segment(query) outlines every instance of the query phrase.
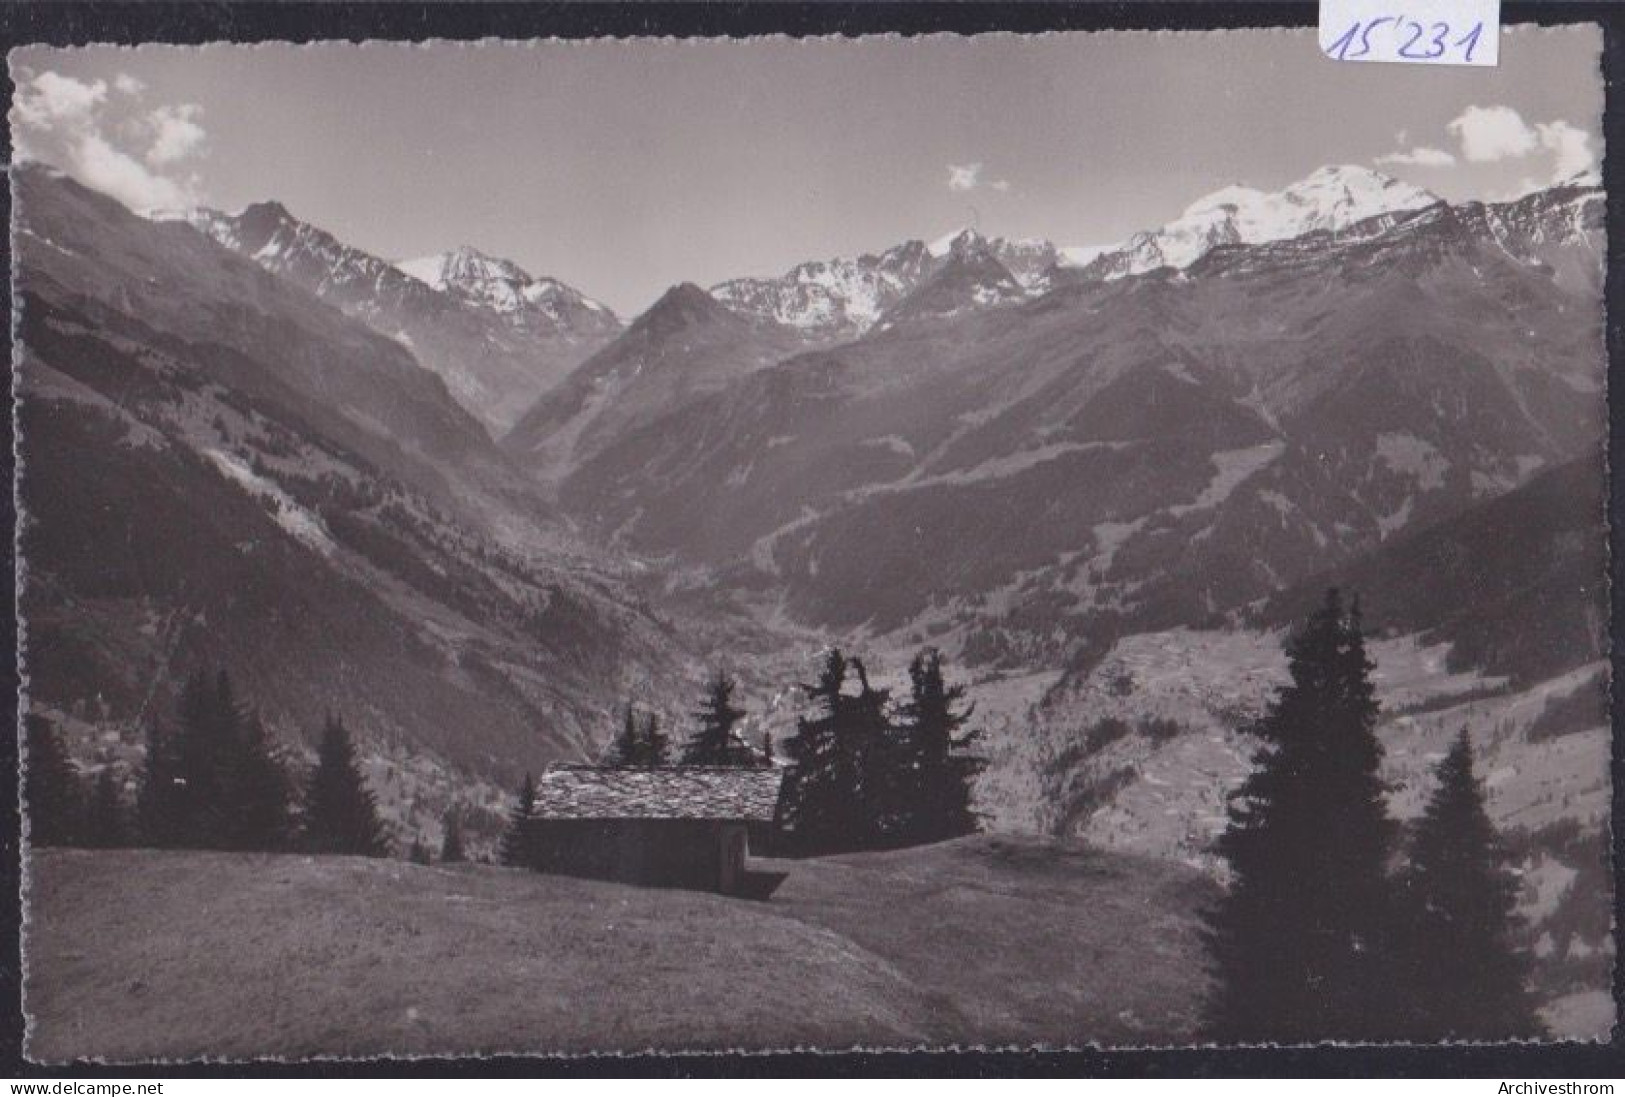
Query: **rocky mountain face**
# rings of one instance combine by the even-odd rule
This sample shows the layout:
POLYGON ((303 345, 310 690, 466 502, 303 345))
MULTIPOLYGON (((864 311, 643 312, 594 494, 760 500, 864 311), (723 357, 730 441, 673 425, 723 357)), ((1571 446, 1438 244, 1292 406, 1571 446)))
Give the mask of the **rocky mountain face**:
POLYGON ((1029 296, 1029 289, 1001 259, 1001 254, 1012 259, 1022 258, 1020 253, 1002 241, 991 242, 973 233, 964 233, 952 239, 935 270, 884 315, 879 327, 883 330, 905 322, 938 322, 975 310, 1014 304, 1029 296))
POLYGON ((643 688, 672 694, 687 665, 673 634, 600 551, 587 568, 567 527, 559 526, 474 420, 404 347, 182 223, 150 223, 107 198, 37 168, 15 170, 23 558, 29 574, 21 596, 31 705, 100 738, 124 739, 133 757, 148 718, 168 719, 177 685, 191 670, 225 667, 285 742, 296 743, 333 710, 360 733, 372 764, 389 763, 389 799, 407 777, 436 783, 437 796, 481 780, 504 783, 552 758, 590 758, 610 727, 615 700, 643 688))
POLYGON ((937 264, 922 242, 912 240, 877 255, 866 254, 856 259, 834 259, 800 264, 779 278, 740 278, 711 287, 711 296, 741 315, 781 324, 820 339, 836 341, 857 336, 876 324, 883 313, 907 295, 937 264))
POLYGON ((492 259, 470 248, 395 265, 344 243, 325 231, 296 218, 277 202, 253 204, 235 216, 201 208, 190 215, 191 223, 222 244, 291 281, 410 349, 418 361, 441 377, 454 397, 494 433, 502 432, 547 389, 621 330, 620 321, 606 308, 554 279, 534 278, 509 261, 492 259))
POLYGON ((514 327, 545 337, 558 336, 584 341, 603 341, 619 333, 621 325, 610 309, 554 278, 536 278, 509 260, 490 257, 469 246, 452 251, 397 263, 395 267, 441 292, 448 293, 507 318, 514 327))
MULTIPOLYGON (((800 264, 779 278, 742 278, 721 283, 709 289, 712 296, 735 312, 790 327, 816 342, 833 343, 855 338, 884 323, 897 308, 949 269, 974 263, 983 270, 982 297, 971 301, 975 305, 1003 304, 1021 298, 1045 284, 1046 274, 1061 256, 1049 241, 988 239, 971 229, 963 229, 928 244, 913 239, 879 254, 800 264)), ((964 281, 966 276, 950 274, 949 281, 964 281)))
POLYGON ((972 230, 964 230, 949 242, 949 253, 957 246, 962 249, 974 248, 983 241, 993 255, 1023 289, 1030 291, 1043 288, 1044 275, 1063 258, 1063 251, 1047 240, 1033 239, 982 238, 972 230))

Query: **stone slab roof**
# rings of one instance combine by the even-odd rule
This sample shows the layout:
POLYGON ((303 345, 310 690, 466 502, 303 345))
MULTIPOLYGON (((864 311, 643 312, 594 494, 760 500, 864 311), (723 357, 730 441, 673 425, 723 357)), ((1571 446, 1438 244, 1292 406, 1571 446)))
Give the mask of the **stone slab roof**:
POLYGON ((538 782, 533 817, 560 819, 672 819, 771 822, 774 818, 785 770, 778 768, 675 766, 643 768, 556 764, 544 772, 538 782))

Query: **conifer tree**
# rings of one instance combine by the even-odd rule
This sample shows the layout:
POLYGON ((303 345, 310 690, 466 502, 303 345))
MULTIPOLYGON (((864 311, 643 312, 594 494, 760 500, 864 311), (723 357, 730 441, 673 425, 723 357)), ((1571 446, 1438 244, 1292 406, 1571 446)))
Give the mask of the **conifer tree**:
POLYGON ((55 726, 42 716, 30 714, 25 717, 24 795, 30 843, 37 846, 60 846, 76 844, 81 839, 84 809, 80 779, 61 743, 55 726))
POLYGON ((654 712, 640 714, 629 704, 624 708, 622 729, 611 745, 609 752, 610 765, 629 767, 652 767, 668 764, 670 745, 669 739, 661 729, 658 717, 654 712))
POLYGON ((810 703, 810 712, 798 717, 796 733, 785 742, 786 751, 795 766, 786 793, 785 824, 803 852, 827 852, 865 848, 874 844, 881 825, 877 749, 884 745, 876 739, 884 734, 886 693, 871 686, 859 660, 848 660, 839 649, 832 648, 826 655, 817 681, 800 687, 810 703), (854 697, 844 691, 850 669, 858 674, 861 692, 854 697))
POLYGON ((128 830, 126 823, 125 809, 120 785, 110 766, 103 768, 93 784, 86 818, 85 845, 95 848, 118 848, 127 844, 128 830))
POLYGON ((810 853, 835 844, 841 815, 846 811, 841 798, 856 783, 845 769, 836 738, 844 703, 842 692, 848 671, 845 657, 837 647, 827 652, 817 681, 800 685, 812 711, 797 718, 797 732, 785 741, 785 749, 794 766, 785 793, 784 821, 798 846, 810 853))
POLYGON ((662 729, 658 715, 652 711, 645 715, 641 731, 641 755, 638 764, 650 767, 669 765, 671 744, 669 738, 662 729))
POLYGON ((274 851, 289 848, 295 834, 292 814, 293 784, 281 754, 256 714, 244 714, 240 752, 234 766, 230 840, 235 849, 274 851))
POLYGON ((176 779, 174 785, 176 844, 202 848, 233 848, 237 843, 235 792, 242 763, 245 714, 237 704, 228 674, 222 669, 212 679, 201 670, 191 675, 183 688, 179 703, 179 725, 175 748, 176 779))
POLYGON ((155 724, 149 728, 147 756, 138 809, 143 836, 154 845, 253 850, 287 849, 291 836, 292 784, 279 750, 256 715, 238 701, 229 676, 223 669, 211 677, 199 670, 190 676, 179 694, 177 731, 169 738, 155 724))
POLYGON ((518 793, 516 804, 509 817, 509 822, 501 842, 500 851, 501 863, 511 866, 521 866, 527 864, 526 846, 527 842, 526 823, 533 815, 537 793, 534 777, 528 771, 518 793))
POLYGON ((979 738, 979 731, 961 732, 973 715, 974 705, 960 707, 967 691, 963 685, 948 686, 943 675, 941 652, 932 647, 915 655, 909 667, 911 698, 900 707, 900 779, 905 801, 901 806, 901 839, 913 842, 932 842, 975 832, 979 821, 972 807, 972 782, 986 761, 961 753, 979 738))
POLYGON ((1400 1012, 1393 988, 1392 903, 1385 871, 1391 834, 1378 773, 1382 750, 1373 732, 1378 710, 1356 604, 1350 613, 1334 589, 1324 603, 1286 643, 1291 682, 1280 689, 1252 731, 1261 741, 1254 770, 1231 800, 1228 827, 1216 846, 1231 868, 1228 891, 1208 916, 1204 935, 1216 984, 1205 1013, 1208 1036, 1221 1042, 1375 1040, 1393 1036, 1400 1012))
POLYGON ((364 782, 350 735, 340 719, 329 714, 319 743, 317 764, 311 775, 306 797, 304 842, 314 852, 380 857, 388 853, 388 842, 384 826, 378 815, 375 798, 364 782))
POLYGON ((757 756, 736 733, 735 728, 746 713, 732 704, 736 681, 719 669, 709 682, 699 709, 694 715, 699 727, 684 746, 681 763, 687 765, 730 766, 748 766, 757 764, 757 756))
POLYGON ((182 844, 181 817, 184 788, 180 783, 174 738, 166 733, 159 721, 155 720, 147 728, 145 757, 138 785, 136 823, 141 839, 153 847, 166 848, 182 844))
POLYGON ((632 705, 629 703, 624 707, 621 731, 612 743, 609 752, 610 764, 620 766, 639 766, 642 753, 641 726, 632 705))
POLYGON ((1436 771, 1437 785, 1411 838, 1408 867, 1401 874, 1407 994, 1411 1007, 1411 1039, 1496 1041, 1544 1035, 1527 984, 1527 961, 1518 949, 1517 882, 1507 870, 1500 841, 1486 811, 1483 787, 1475 772, 1471 739, 1464 728, 1436 771))
POLYGON ((903 826, 908 787, 903 769, 903 759, 891 720, 890 690, 872 685, 863 659, 855 657, 849 663, 858 682, 858 693, 845 704, 845 718, 838 722, 838 740, 844 753, 849 754, 856 783, 851 801, 857 813, 849 831, 855 848, 870 848, 896 840, 903 826))
POLYGON ((449 808, 445 814, 443 821, 443 835, 440 859, 442 863, 459 863, 467 860, 460 816, 456 808, 449 808))

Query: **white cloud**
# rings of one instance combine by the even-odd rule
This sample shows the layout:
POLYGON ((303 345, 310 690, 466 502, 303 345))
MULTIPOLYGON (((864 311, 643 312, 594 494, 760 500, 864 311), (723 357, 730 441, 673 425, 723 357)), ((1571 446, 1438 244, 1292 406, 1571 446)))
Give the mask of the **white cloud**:
POLYGON ((1447 151, 1427 146, 1418 147, 1387 154, 1377 157, 1374 162, 1379 165, 1394 165, 1442 168, 1452 166, 1457 162, 1455 156, 1447 151))
POLYGON ((184 104, 176 106, 163 106, 154 111, 149 119, 154 135, 152 143, 146 154, 146 161, 155 166, 169 164, 184 159, 201 149, 206 140, 206 132, 196 120, 202 113, 202 108, 195 104, 184 104))
POLYGON ((57 131, 63 128, 81 125, 92 118, 107 96, 107 84, 101 80, 85 82, 47 70, 27 80, 18 87, 13 106, 14 127, 37 131, 57 131))
POLYGON ((141 212, 195 205, 202 199, 197 174, 185 171, 185 163, 206 151, 207 133, 198 121, 203 111, 196 104, 160 105, 148 111, 138 100, 146 87, 137 79, 121 74, 112 81, 120 96, 110 99, 108 82, 101 80, 85 81, 50 71, 20 74, 11 116, 18 157, 46 161, 141 212))
POLYGON ((949 164, 947 184, 950 190, 958 192, 967 192, 979 189, 986 189, 1001 193, 1012 191, 1013 184, 1006 178, 983 179, 984 165, 981 161, 961 165, 949 164))
POLYGON ((1485 162, 1527 156, 1539 147, 1539 140, 1535 131, 1528 126, 1516 109, 1504 106, 1469 106, 1462 114, 1448 124, 1447 129, 1459 141, 1463 156, 1470 162, 1485 162))
POLYGON ((110 195, 135 210, 174 209, 196 204, 195 188, 190 181, 178 181, 152 171, 139 160, 115 147, 98 133, 83 135, 75 144, 70 170, 87 185, 110 195))
POLYGON ((1555 159, 1552 176, 1554 182, 1570 179, 1579 174, 1590 171, 1595 163, 1595 157, 1590 147, 1590 134, 1564 120, 1559 119, 1551 123, 1536 125, 1541 146, 1552 152, 1555 159))
POLYGON ((1530 126, 1514 108, 1504 106, 1470 106, 1447 127, 1459 141, 1464 159, 1478 163, 1525 159, 1539 155, 1551 157, 1551 171, 1547 183, 1539 183, 1531 173, 1535 166, 1526 164, 1518 189, 1524 193, 1592 172, 1596 162, 1589 132, 1562 119, 1530 126))
POLYGON ((948 172, 948 186, 950 190, 959 191, 967 191, 974 190, 979 184, 980 176, 984 166, 980 161, 964 165, 949 164, 947 168, 948 172))

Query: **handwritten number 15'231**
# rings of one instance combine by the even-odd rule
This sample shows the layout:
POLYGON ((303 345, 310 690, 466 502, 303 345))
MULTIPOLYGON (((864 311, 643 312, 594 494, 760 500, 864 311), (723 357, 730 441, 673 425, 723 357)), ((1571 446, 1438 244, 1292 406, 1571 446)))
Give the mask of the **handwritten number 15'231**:
POLYGON ((1460 50, 1462 62, 1471 63, 1483 31, 1483 22, 1475 23, 1468 31, 1453 38, 1454 31, 1449 24, 1442 22, 1426 24, 1401 16, 1384 16, 1365 21, 1357 21, 1324 52, 1337 60, 1357 60, 1372 52, 1372 34, 1386 27, 1389 34, 1400 39, 1394 52, 1400 59, 1424 61, 1442 59, 1450 49, 1460 50))

